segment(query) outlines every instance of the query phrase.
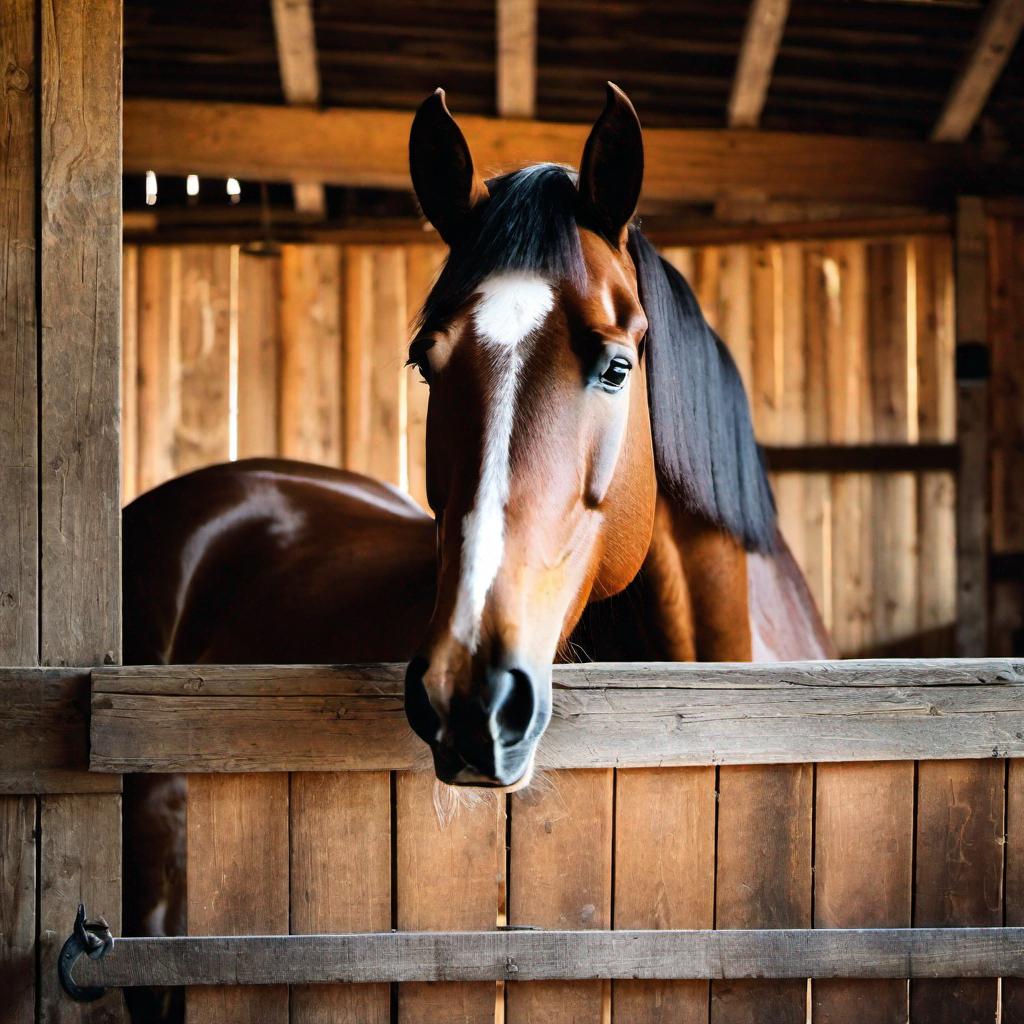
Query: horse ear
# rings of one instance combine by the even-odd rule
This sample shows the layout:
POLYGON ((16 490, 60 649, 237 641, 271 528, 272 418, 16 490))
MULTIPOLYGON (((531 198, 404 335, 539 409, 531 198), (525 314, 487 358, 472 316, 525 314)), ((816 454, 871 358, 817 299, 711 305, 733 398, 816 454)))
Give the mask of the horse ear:
POLYGON ((450 247, 461 236, 470 220, 471 209, 488 195, 486 185, 475 173, 471 154, 464 136, 446 106, 444 90, 439 88, 423 102, 416 114, 411 127, 409 146, 410 170, 414 189, 424 214, 450 247))
POLYGON ((626 94, 609 81, 605 108, 593 127, 584 149, 578 185, 582 206, 582 221, 591 224, 611 241, 621 243, 624 231, 636 210, 642 184, 644 165, 642 130, 635 109, 626 94))

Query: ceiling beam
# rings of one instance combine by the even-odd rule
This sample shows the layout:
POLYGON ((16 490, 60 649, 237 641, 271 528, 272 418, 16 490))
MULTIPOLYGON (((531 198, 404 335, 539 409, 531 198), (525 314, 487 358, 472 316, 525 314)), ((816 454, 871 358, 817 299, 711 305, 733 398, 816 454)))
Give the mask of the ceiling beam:
MULTIPOLYGON (((282 88, 286 101, 290 104, 313 106, 320 102, 320 83, 312 6, 312 0, 272 0, 272 11, 282 88)), ((323 185, 317 181, 294 180, 293 185, 296 208, 302 212, 326 215, 326 197, 323 185)))
POLYGON ((789 9, 789 0, 752 0, 745 28, 728 106, 728 125, 734 128, 754 128, 758 125, 767 95, 773 69, 781 41, 789 9))
MULTIPOLYGON (((754 194, 773 200, 924 205, 947 201, 956 191, 976 182, 979 161, 973 148, 915 141, 742 130, 648 129, 645 133, 645 198, 701 203, 754 194)), ((231 175, 257 181, 312 180, 353 187, 408 188, 408 142, 411 114, 397 111, 339 108, 330 109, 129 98, 124 103, 124 166, 127 173, 231 175)), ((481 172, 490 173, 544 161, 577 165, 590 125, 551 122, 509 121, 473 115, 459 118, 481 172)))
POLYGON ((968 138, 1013 50, 1024 26, 1024 0, 989 0, 982 16, 976 35, 951 89, 931 136, 934 142, 962 142, 968 138))
POLYGON ((501 118, 533 118, 535 114, 536 94, 537 9, 537 0, 496 0, 497 39, 496 74, 497 112, 501 118))

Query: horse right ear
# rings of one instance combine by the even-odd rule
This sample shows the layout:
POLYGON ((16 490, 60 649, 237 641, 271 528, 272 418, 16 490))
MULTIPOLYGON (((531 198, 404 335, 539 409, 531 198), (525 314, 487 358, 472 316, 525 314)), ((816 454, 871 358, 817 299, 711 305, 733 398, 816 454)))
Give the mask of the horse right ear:
POLYGON ((421 105, 412 123, 409 145, 410 171, 415 192, 424 215, 450 247, 463 235, 470 221, 473 208, 488 196, 486 184, 476 175, 471 154, 464 136, 446 106, 444 90, 439 88, 421 105))

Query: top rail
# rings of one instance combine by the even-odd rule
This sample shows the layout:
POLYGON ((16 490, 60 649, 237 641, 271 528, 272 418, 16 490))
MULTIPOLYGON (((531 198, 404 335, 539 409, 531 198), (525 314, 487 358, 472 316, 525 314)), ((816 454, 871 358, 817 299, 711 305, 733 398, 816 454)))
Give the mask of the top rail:
MULTIPOLYGON (((1024 756, 1024 662, 1005 659, 891 660, 772 664, 585 664, 554 668, 554 714, 537 758, 541 768, 619 767, 1024 756)), ((101 668, 92 671, 91 770, 101 772, 344 770, 424 769, 429 763, 428 751, 406 726, 402 698, 403 665, 347 666, 150 666, 101 668)))

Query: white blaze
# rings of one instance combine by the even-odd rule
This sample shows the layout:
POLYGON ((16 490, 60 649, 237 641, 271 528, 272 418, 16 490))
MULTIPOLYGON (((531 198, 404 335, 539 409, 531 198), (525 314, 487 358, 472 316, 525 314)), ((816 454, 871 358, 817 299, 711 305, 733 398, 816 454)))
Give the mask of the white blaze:
POLYGON ((473 317, 476 334, 493 358, 493 378, 485 395, 483 451, 480 478, 473 507, 463 520, 461 576, 452 625, 454 636, 472 651, 479 640, 479 624, 487 595, 502 562, 505 530, 505 512, 509 490, 509 461, 518 379, 523 361, 521 343, 542 325, 553 305, 553 291, 549 283, 535 273, 507 272, 492 276, 481 285, 473 317))

